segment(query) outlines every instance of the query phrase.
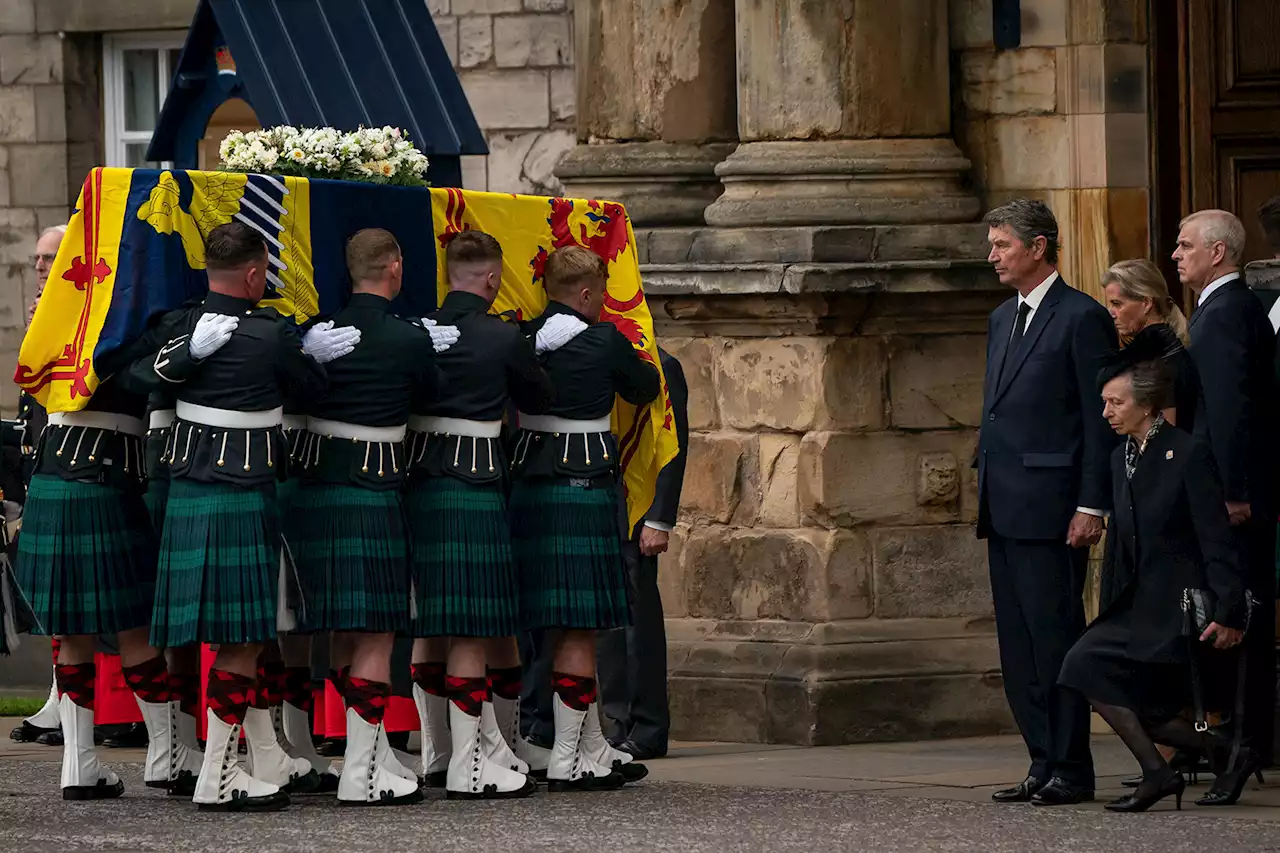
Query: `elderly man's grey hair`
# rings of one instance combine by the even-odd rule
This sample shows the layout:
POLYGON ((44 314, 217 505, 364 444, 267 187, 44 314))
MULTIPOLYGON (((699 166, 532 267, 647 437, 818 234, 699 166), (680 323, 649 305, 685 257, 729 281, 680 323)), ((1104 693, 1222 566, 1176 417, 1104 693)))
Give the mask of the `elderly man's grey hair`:
POLYGON ((1189 224, 1195 224, 1199 226, 1202 243, 1206 247, 1221 241, 1226 249, 1225 260, 1230 264, 1239 266, 1243 257, 1246 241, 1246 230, 1240 219, 1228 211, 1217 209, 1208 209, 1193 213, 1182 220, 1179 225, 1180 230, 1189 224))
POLYGON ((991 227, 1008 227, 1024 246, 1030 247, 1038 236, 1046 239, 1045 261, 1052 265, 1058 264, 1060 247, 1058 223, 1050 208, 1039 200, 1021 198, 1010 201, 988 212, 984 218, 984 223, 991 227))
POLYGON ((68 229, 66 224, 62 224, 49 227, 43 230, 39 235, 39 239, 43 239, 44 237, 52 234, 56 234, 60 237, 65 236, 68 229))

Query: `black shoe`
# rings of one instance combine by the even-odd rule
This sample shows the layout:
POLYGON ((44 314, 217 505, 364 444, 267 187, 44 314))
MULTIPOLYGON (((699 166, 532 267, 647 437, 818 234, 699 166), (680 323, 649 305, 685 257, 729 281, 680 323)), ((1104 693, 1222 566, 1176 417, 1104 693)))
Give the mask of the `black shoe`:
POLYGON ((181 771, 175 779, 167 783, 167 791, 169 796, 180 796, 189 799, 194 795, 198 776, 190 771, 181 771))
POLYGON ((450 790, 446 790, 446 799, 455 800, 483 800, 506 799, 516 799, 528 797, 536 791, 537 783, 532 779, 526 777, 526 783, 519 789, 513 791, 503 792, 497 791, 496 786, 490 785, 480 792, 463 792, 450 790))
MULTIPOLYGON (((36 737, 35 742, 41 745, 53 747, 62 747, 64 743, 63 735, 60 729, 45 732, 36 737)), ((95 745, 97 744, 97 740, 95 736, 95 745)))
POLYGON ((1121 786, 1128 788, 1137 788, 1142 782, 1144 777, 1140 774, 1138 775, 1121 780, 1121 786))
POLYGON ((1074 785, 1059 777, 1055 777, 1050 780, 1049 784, 1040 789, 1031 799, 1032 804, 1038 806, 1047 806, 1068 805, 1094 801, 1094 789, 1074 785))
POLYGON ((321 784, 321 776, 314 768, 301 775, 294 774, 286 784, 280 787, 280 790, 288 794, 306 794, 315 793, 321 784))
POLYGON ((572 781, 551 779, 547 781, 548 791, 554 793, 559 792, 582 791, 598 791, 617 790, 623 787, 626 781, 620 773, 612 772, 606 776, 598 777, 588 774, 577 780, 572 781))
POLYGON ((389 745, 394 749, 404 752, 408 752, 409 738, 409 732, 388 732, 386 735, 389 745))
POLYGON ((289 795, 281 791, 269 795, 258 797, 250 797, 246 796, 234 797, 226 803, 198 803, 198 810, 204 811, 227 812, 271 812, 285 810, 290 804, 289 795))
POLYGON ((52 733, 56 733, 61 737, 60 728, 45 728, 32 725, 24 720, 20 725, 11 730, 10 739, 16 742, 25 743, 40 743, 39 737, 52 733))
POLYGON ((63 800, 89 800, 118 798, 124 793, 123 781, 117 780, 114 784, 110 784, 104 779, 100 779, 96 785, 88 786, 71 786, 62 788, 63 800))
POLYGON ((1029 802, 1033 796, 1049 783, 1045 780, 1029 775, 1020 783, 1010 788, 994 792, 991 798, 997 802, 1029 802))
POLYGON ((1197 800, 1196 804, 1202 806, 1229 806, 1237 802, 1251 776, 1261 777, 1261 758, 1252 750, 1243 746, 1232 767, 1218 774, 1209 792, 1197 800))
POLYGON ((320 743, 316 748, 317 753, 326 757, 344 757, 346 746, 346 738, 330 738, 320 743))
POLYGON ((319 781, 315 789, 307 793, 320 795, 336 793, 339 786, 340 777, 331 772, 318 774, 319 781))
POLYGON ((116 731, 104 732, 102 746, 109 748, 145 748, 148 744, 148 738, 145 726, 141 722, 120 727, 116 731))
POLYGON ((1181 773, 1171 770, 1163 778, 1149 782, 1144 779, 1135 792, 1105 805, 1106 810, 1117 812, 1144 812, 1166 797, 1173 795, 1176 799, 1176 809, 1181 811, 1181 802, 1187 783, 1181 773))
POLYGON ((647 777, 649 773, 647 767, 643 764, 635 761, 623 764, 620 760, 615 760, 612 767, 613 771, 619 774, 623 777, 625 783, 637 782, 647 777))
POLYGON ((447 771, 438 771, 419 777, 420 788, 446 788, 447 782, 447 771))
POLYGON ((667 749, 665 746, 660 749, 641 745, 629 739, 616 748, 620 751, 629 754, 637 761, 646 761, 658 759, 664 757, 667 753, 667 749))

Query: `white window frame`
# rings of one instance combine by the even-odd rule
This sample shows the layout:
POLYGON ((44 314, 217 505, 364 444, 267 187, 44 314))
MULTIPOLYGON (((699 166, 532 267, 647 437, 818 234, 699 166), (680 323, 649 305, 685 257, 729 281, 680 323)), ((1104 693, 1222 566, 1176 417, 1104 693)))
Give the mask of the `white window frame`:
MULTIPOLYGON (((158 54, 158 92, 162 102, 156 106, 158 115, 175 70, 169 66, 169 50, 181 50, 186 39, 186 31, 178 30, 104 35, 103 41, 103 83, 104 147, 105 166, 126 166, 126 144, 150 143, 154 131, 126 131, 124 125, 125 100, 123 54, 126 50, 155 50, 158 54)), ((165 162, 163 167, 171 168, 173 163, 165 162)))

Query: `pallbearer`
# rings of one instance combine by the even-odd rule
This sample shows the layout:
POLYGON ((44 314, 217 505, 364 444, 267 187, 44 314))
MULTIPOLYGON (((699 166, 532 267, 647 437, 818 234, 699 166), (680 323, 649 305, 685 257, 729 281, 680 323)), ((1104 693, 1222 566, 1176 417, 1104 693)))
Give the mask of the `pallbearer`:
POLYGON ((415 694, 423 724, 423 773, 431 785, 443 775, 449 798, 502 798, 528 796, 534 789, 528 765, 516 758, 503 734, 511 731, 520 687, 520 668, 513 641, 518 628, 518 585, 506 513, 506 458, 500 439, 503 413, 512 399, 525 411, 545 412, 551 401, 551 380, 537 362, 534 347, 518 327, 488 313, 502 282, 502 250, 497 240, 481 231, 464 231, 449 242, 445 259, 450 291, 434 319, 460 328, 461 341, 439 358, 449 396, 417 405, 410 421, 412 464, 408 506, 415 539, 414 568, 418 601, 414 632, 417 637, 450 638, 443 692, 427 681, 427 661, 415 661, 419 684, 415 694), (493 703, 503 704, 505 726, 499 726, 493 703), (447 726, 440 706, 448 699, 447 726))
MULTIPOLYGON (((286 469, 287 450, 281 426, 284 393, 307 398, 322 392, 327 380, 322 364, 351 351, 359 335, 355 330, 318 326, 300 338, 293 324, 272 309, 253 307, 263 297, 268 261, 267 245, 257 231, 240 222, 215 227, 205 242, 210 292, 201 305, 175 313, 179 333, 186 333, 210 313, 239 319, 228 344, 208 358, 188 381, 173 385, 177 411, 169 448, 170 486, 161 541, 152 642, 165 648, 205 642, 220 646, 207 682, 207 744, 193 800, 206 810, 276 810, 289 804, 279 786, 250 776, 238 764, 237 745, 242 725, 248 739, 274 741, 269 715, 246 722, 246 711, 258 688, 258 659, 264 644, 276 642, 281 561, 280 525, 275 500, 275 485, 286 469)), ((154 361, 154 372, 167 380, 172 369, 171 352, 184 339, 181 335, 160 350, 154 361)))
MULTIPOLYGON (((18 543, 17 574, 42 629, 61 640, 55 673, 64 750, 61 779, 64 800, 116 798, 124 791, 119 777, 100 763, 94 746, 95 648, 97 635, 116 635, 125 680, 138 702, 150 738, 143 779, 148 786, 165 788, 189 782, 199 763, 174 733, 172 690, 165 658, 147 639, 156 577, 156 537, 143 498, 145 477, 143 451, 147 394, 159 382, 148 357, 172 336, 173 327, 164 321, 129 346, 104 357, 94 366, 105 378, 82 411, 49 414, 48 426, 41 434, 18 543), (130 362, 145 355, 145 360, 130 370, 130 362)), ((236 319, 210 314, 192 322, 183 336, 165 347, 169 378, 175 382, 203 368, 199 363, 229 341, 236 319)))
MULTIPOLYGON (((300 486, 292 502, 291 546, 297 561, 307 606, 303 630, 347 633, 353 649, 349 674, 345 681, 347 744, 337 798, 345 804, 398 805, 422 801, 416 773, 400 764, 387 741, 383 720, 391 688, 390 660, 396 633, 408 631, 411 609, 409 547, 400 492, 409 468, 404 441, 412 394, 433 402, 441 388, 431 333, 392 314, 391 301, 400 293, 404 261, 395 238, 387 230, 367 229, 352 236, 345 250, 354 293, 334 321, 360 329, 362 339, 352 354, 331 366, 329 387, 309 406, 308 431, 303 440, 300 486)), ((451 330, 436 328, 443 347, 451 330)))
POLYGON ((602 735, 596 705, 595 632, 627 625, 629 616, 618 507, 618 451, 610 420, 616 395, 638 406, 656 400, 660 390, 659 373, 612 324, 598 323, 606 288, 607 266, 601 258, 586 248, 573 246, 555 250, 546 264, 546 288, 551 301, 543 315, 528 326, 536 334, 567 317, 589 325, 575 339, 543 357, 555 389, 555 401, 547 416, 521 412, 519 437, 513 449, 512 536, 520 571, 522 619, 526 630, 564 629, 554 656, 553 705, 556 733, 547 773, 550 790, 586 790, 619 787, 627 777, 638 778, 645 772, 637 767, 618 772, 632 757, 611 748, 602 735))

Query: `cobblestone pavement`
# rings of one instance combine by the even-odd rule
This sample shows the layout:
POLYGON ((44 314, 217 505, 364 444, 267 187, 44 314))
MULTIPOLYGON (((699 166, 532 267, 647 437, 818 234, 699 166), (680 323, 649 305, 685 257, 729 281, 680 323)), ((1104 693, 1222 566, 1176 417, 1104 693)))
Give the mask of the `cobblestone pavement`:
MULTIPOLYGON (((995 739, 806 749, 741 745, 691 745, 673 750, 673 757, 652 763, 652 778, 618 793, 581 795, 539 793, 525 801, 494 803, 447 803, 434 794, 421 806, 389 809, 342 809, 330 798, 298 797, 289 812, 238 817, 208 814, 142 786, 138 751, 103 751, 127 783, 126 797, 106 803, 64 803, 59 796, 53 750, 0 743, 0 850, 39 853, 198 851, 273 853, 383 853, 412 850, 523 853, 527 851, 770 851, 860 850, 879 851, 1068 851, 1072 853, 1171 853, 1184 850, 1217 853, 1280 851, 1280 783, 1248 790, 1243 807, 1212 812, 1187 804, 1180 814, 1163 804, 1148 815, 1112 815, 1095 805, 1049 810, 992 804, 988 795, 1022 760, 1016 739, 995 739)), ((1130 763, 1112 737, 1097 742, 1101 801, 1113 796, 1130 763)))

